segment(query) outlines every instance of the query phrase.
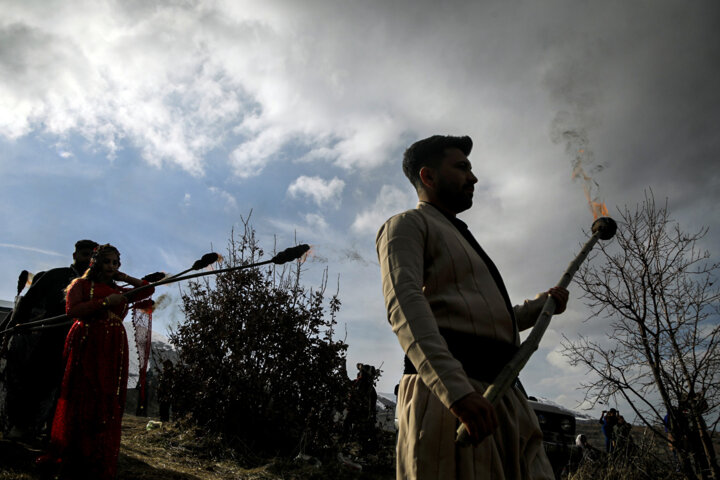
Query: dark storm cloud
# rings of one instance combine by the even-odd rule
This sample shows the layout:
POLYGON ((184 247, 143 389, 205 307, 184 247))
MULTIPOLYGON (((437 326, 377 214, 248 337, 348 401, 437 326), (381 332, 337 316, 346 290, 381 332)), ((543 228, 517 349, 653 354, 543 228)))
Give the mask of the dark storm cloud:
MULTIPOLYGON (((567 45, 556 50, 564 53, 544 78, 558 109, 557 120, 562 114, 573 119, 562 126, 568 131, 572 126, 586 141, 585 148, 595 155, 596 162, 609 168, 600 176, 608 196, 632 202, 645 187, 652 187, 663 196, 668 195, 677 208, 686 208, 699 200, 695 192, 700 189, 717 199, 720 186, 715 166, 720 158, 720 143, 716 133, 720 120, 720 41, 720 5, 716 2, 681 3, 677 2, 634 3, 615 5, 595 28, 583 34, 574 33, 565 38, 567 45)), ((570 160, 576 150, 568 148, 570 160)))
POLYGON ((84 63, 84 58, 78 48, 69 40, 50 33, 45 30, 22 23, 13 23, 0 26, 0 71, 3 75, 2 82, 5 86, 11 85, 15 88, 25 88, 38 85, 44 86, 52 80, 58 81, 57 76, 61 75, 68 70, 75 70, 88 67, 84 63))

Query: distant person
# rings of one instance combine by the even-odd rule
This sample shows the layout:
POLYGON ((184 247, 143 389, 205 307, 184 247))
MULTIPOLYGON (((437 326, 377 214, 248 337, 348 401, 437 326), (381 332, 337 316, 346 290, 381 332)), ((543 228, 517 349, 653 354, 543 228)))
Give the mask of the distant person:
POLYGON ((635 446, 631 436, 632 425, 625 421, 624 417, 618 414, 617 421, 612 433, 613 439, 612 449, 614 454, 627 456, 632 454, 635 446))
POLYGON ((602 432, 605 438, 605 445, 606 453, 611 453, 612 451, 613 430, 617 422, 617 409, 612 408, 608 411, 603 410, 599 422, 601 425, 602 432))
POLYGON ((347 415, 344 422, 344 433, 346 438, 357 438, 363 450, 367 450, 372 439, 377 417, 377 395, 374 385, 377 372, 375 366, 359 363, 357 365, 358 371, 357 376, 350 388, 347 410, 347 415))
POLYGON ((687 449, 691 451, 696 472, 700 473, 705 478, 718 468, 715 452, 703 414, 708 411, 709 406, 703 392, 694 392, 690 393, 684 392, 679 399, 679 413, 676 417, 680 422, 684 423, 684 429, 687 433, 686 435, 687 449))
MULTIPOLYGON (((39 458, 37 462, 46 468, 59 467, 60 478, 68 479, 109 480, 115 477, 120 444, 121 422, 126 399, 128 372, 128 345, 123 319, 128 312, 128 298, 124 295, 131 289, 118 286, 115 282, 120 281, 138 288, 148 282, 130 276, 120 271, 120 253, 113 245, 106 244, 95 248, 89 268, 81 278, 75 280, 67 289, 66 313, 75 320, 67 337, 64 352, 66 363, 60 395, 52 427, 49 453, 39 458)), ((136 295, 127 295, 133 301, 148 297, 154 292, 150 287, 136 295)))
MULTIPOLYGON (((63 348, 70 325, 30 332, 24 331, 14 334, 11 338, 7 355, 7 406, 9 438, 33 440, 37 435, 48 434, 64 370, 62 359, 63 348)), ((72 266, 57 268, 36 274, 28 291, 19 301, 9 325, 20 325, 30 321, 54 317, 65 314, 65 290, 71 282, 87 270, 93 250, 98 244, 91 240, 76 241, 72 266)))
POLYGON ((162 362, 163 366, 158 384, 158 389, 157 393, 159 405, 159 415, 161 421, 166 422, 170 420, 170 412, 172 405, 172 387, 174 366, 172 360, 167 359, 162 362))
POLYGON ((576 438, 576 445, 580 451, 581 457, 580 463, 595 462, 602 458, 603 455, 601 451, 591 445, 584 434, 579 434, 576 438))

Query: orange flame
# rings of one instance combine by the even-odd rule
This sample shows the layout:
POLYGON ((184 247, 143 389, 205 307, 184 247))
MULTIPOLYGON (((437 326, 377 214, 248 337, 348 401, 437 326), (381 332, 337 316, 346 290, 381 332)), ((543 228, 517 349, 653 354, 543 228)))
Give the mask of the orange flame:
POLYGON ((600 217, 605 216, 609 216, 609 212, 605 203, 600 201, 597 197, 593 198, 591 191, 593 184, 597 187, 597 183, 584 171, 581 157, 585 150, 581 148, 578 152, 579 154, 573 164, 572 180, 580 178, 584 181, 583 187, 584 193, 591 211, 595 220, 600 217))
POLYGON ((609 216, 609 212, 607 207, 605 203, 591 202, 591 209, 593 213, 595 220, 600 217, 605 217, 609 216))
POLYGON ((315 254, 314 249, 312 245, 310 245, 310 249, 303 254, 303 256, 301 256, 299 260, 300 264, 304 264, 306 260, 310 257, 311 258, 315 256, 315 254))
POLYGON ((219 265, 220 267, 222 263, 224 259, 224 258, 221 254, 217 253, 218 257, 216 261, 208 266, 203 270, 208 271, 214 271, 219 265))

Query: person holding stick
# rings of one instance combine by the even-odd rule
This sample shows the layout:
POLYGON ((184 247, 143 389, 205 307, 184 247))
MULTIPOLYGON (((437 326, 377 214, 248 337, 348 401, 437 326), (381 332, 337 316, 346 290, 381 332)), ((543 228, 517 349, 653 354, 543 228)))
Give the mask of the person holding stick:
POLYGON ((602 432, 605 439, 605 447, 606 453, 611 453, 613 449, 613 430, 617 424, 618 416, 617 409, 612 408, 608 411, 603 410, 600 418, 598 422, 601 426, 602 432))
POLYGON ((128 301, 137 301, 152 295, 154 289, 148 288, 134 294, 127 288, 120 287, 115 281, 124 282, 136 288, 148 283, 119 271, 121 254, 113 245, 105 244, 95 249, 88 269, 82 277, 72 282, 67 290, 66 313, 75 320, 66 339, 64 354, 66 365, 59 398, 52 427, 49 453, 38 458, 38 463, 47 468, 59 467, 60 478, 77 479, 114 479, 120 446, 121 422, 126 398, 128 371, 128 345, 123 319, 128 311, 128 301))
POLYGON ((468 156, 473 146, 470 137, 435 136, 413 143, 404 154, 403 171, 416 189, 419 201, 416 208, 391 217, 379 230, 376 242, 388 319, 405 353, 405 374, 400 382, 398 404, 399 435, 397 450, 397 478, 408 479, 554 479, 553 471, 542 447, 542 434, 533 411, 520 391, 513 388, 494 406, 481 394, 519 348, 519 331, 533 326, 549 294, 556 301, 556 313, 563 313, 569 295, 565 288, 555 287, 513 308, 498 270, 457 214, 470 208, 476 181, 468 156), (455 443, 456 430, 460 421, 467 429, 474 447, 460 447, 455 443))
MULTIPOLYGON (((64 368, 62 361, 63 346, 70 326, 62 328, 36 332, 27 331, 15 333, 10 340, 7 356, 7 388, 8 438, 34 440, 37 435, 48 436, 64 368)), ((93 250, 98 245, 93 240, 76 241, 72 264, 68 267, 55 268, 35 275, 28 291, 19 301, 8 326, 21 325, 34 319, 52 317, 65 313, 65 290, 71 282, 87 270, 93 250)))

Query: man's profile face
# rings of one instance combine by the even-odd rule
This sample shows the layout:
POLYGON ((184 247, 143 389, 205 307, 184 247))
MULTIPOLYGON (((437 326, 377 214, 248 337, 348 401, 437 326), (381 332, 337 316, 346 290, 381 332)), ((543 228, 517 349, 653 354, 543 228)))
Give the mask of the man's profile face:
POLYGON ((75 251, 73 255, 74 264, 81 273, 85 271, 89 266, 90 260, 92 256, 93 249, 89 248, 83 248, 75 251))
POLYGON ((472 201, 474 190, 474 184, 477 183, 477 178, 472 172, 472 164, 464 153, 459 148, 450 148, 445 150, 445 155, 438 167, 434 169, 435 175, 435 183, 434 188, 437 199, 442 205, 442 206, 455 213, 459 213, 468 209, 472 206, 472 201))

